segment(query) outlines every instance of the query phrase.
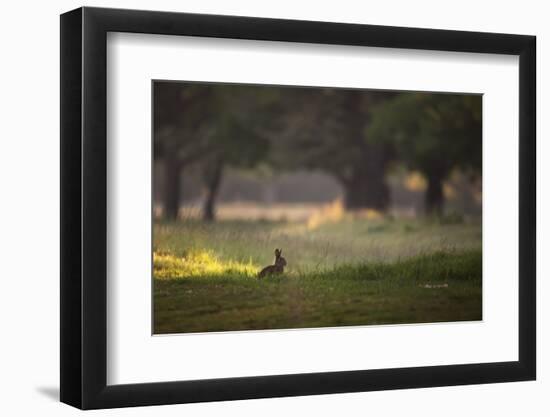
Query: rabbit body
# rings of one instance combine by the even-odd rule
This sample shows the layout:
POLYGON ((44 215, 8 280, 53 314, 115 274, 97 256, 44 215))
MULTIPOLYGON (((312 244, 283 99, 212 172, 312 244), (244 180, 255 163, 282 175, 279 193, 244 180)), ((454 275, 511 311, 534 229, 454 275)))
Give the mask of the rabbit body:
POLYGON ((283 250, 279 249, 275 249, 275 261, 273 265, 269 265, 262 269, 258 275, 258 278, 262 278, 269 275, 280 274, 284 272, 284 268, 287 264, 286 260, 281 255, 283 250))

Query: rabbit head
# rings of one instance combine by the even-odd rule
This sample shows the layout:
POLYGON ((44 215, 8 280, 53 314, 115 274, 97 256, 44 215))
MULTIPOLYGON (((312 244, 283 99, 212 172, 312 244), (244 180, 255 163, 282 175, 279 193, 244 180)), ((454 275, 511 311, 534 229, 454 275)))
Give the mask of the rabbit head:
POLYGON ((283 267, 287 265, 286 259, 282 257, 282 249, 275 249, 275 265, 281 267, 283 267))

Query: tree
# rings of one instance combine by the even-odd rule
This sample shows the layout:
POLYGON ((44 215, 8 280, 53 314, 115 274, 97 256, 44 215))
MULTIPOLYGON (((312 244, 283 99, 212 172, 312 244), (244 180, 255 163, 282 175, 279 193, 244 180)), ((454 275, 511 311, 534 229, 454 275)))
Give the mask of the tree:
POLYGON ((206 189, 203 218, 210 221, 215 219, 215 202, 222 180, 224 170, 226 166, 242 166, 249 167, 259 162, 267 152, 269 143, 265 135, 265 127, 270 125, 268 114, 273 95, 269 90, 257 87, 227 84, 222 85, 177 83, 169 82, 155 84, 155 157, 163 159, 165 167, 164 213, 167 218, 176 219, 181 199, 181 186, 180 179, 183 168, 192 164, 199 165, 203 175, 203 182, 206 189))
POLYGON ((163 195, 163 206, 164 216, 169 219, 176 219, 181 199, 181 173, 185 166, 194 162, 205 156, 211 150, 206 133, 209 119, 212 115, 208 107, 208 101, 213 92, 209 85, 191 85, 183 83, 165 82, 155 82, 153 91, 154 113, 153 129, 154 139, 154 158, 164 160, 165 181, 163 195))
POLYGON ((425 93, 402 93, 374 108, 372 114, 372 122, 366 132, 373 143, 385 143, 391 145, 399 157, 412 169, 418 170, 424 174, 427 179, 427 188, 425 196, 426 211, 430 214, 441 214, 444 202, 443 183, 448 177, 453 168, 457 167, 475 174, 480 174, 482 161, 481 146, 482 135, 481 122, 481 96, 425 93))
POLYGON ((345 191, 345 205, 348 210, 367 208, 385 210, 389 204, 389 188, 385 181, 386 171, 391 155, 391 149, 387 144, 368 141, 366 128, 370 121, 370 110, 376 104, 390 97, 392 93, 358 90, 332 89, 297 89, 293 94, 293 101, 288 107, 295 110, 287 114, 287 127, 283 136, 286 148, 291 150, 290 155, 283 155, 288 164, 327 171, 339 180, 345 191))
POLYGON ((250 88, 242 87, 227 87, 217 91, 217 99, 215 104, 219 109, 217 117, 212 122, 212 130, 208 139, 212 145, 212 150, 207 158, 202 162, 204 184, 206 188, 206 196, 203 211, 203 219, 212 222, 215 218, 215 203, 222 180, 224 169, 229 166, 250 168, 255 166, 266 157, 270 144, 266 135, 263 131, 263 122, 267 117, 267 106, 262 102, 265 97, 257 91, 253 93, 250 88))

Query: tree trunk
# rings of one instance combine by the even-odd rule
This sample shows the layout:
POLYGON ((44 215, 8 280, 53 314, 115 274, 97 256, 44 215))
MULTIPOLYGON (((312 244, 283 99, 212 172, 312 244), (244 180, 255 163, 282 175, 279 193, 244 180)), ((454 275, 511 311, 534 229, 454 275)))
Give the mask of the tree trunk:
POLYGON ((352 183, 346 183, 345 186, 345 195, 344 204, 347 211, 353 211, 363 209, 367 207, 366 195, 360 184, 352 183))
POLYGON ((220 186, 222 178, 223 170, 223 161, 215 161, 212 171, 207 180, 207 193, 203 213, 203 220, 210 222, 215 220, 215 205, 217 196, 220 186))
POLYGON ((346 180, 345 188, 346 194, 345 201, 346 209, 350 210, 367 209, 374 209, 380 211, 386 211, 389 205, 390 195, 385 179, 388 156, 386 149, 383 145, 368 143, 365 134, 366 124, 370 122, 370 117, 365 108, 364 95, 358 92, 348 95, 347 107, 349 118, 348 126, 352 135, 356 139, 359 156, 353 167, 351 176, 346 180))
POLYGON ((345 206, 347 210, 374 209, 380 211, 386 211, 389 205, 389 188, 385 181, 385 169, 382 167, 368 164, 355 168, 350 178, 343 182, 345 190, 345 206))
POLYGON ((443 212, 444 199, 443 190, 443 176, 439 174, 435 173, 427 174, 428 184, 425 196, 425 207, 427 215, 433 215, 440 216, 443 212))
POLYGON ((176 220, 178 216, 180 199, 180 192, 181 180, 180 176, 181 172, 181 164, 177 158, 170 156, 166 157, 164 162, 165 176, 164 181, 165 181, 163 201, 163 213, 165 218, 169 220, 176 220))
POLYGON ((388 160, 387 154, 381 146, 371 144, 367 146, 364 161, 366 188, 365 193, 366 207, 382 211, 387 211, 390 201, 390 193, 389 188, 386 182, 386 171, 388 160))

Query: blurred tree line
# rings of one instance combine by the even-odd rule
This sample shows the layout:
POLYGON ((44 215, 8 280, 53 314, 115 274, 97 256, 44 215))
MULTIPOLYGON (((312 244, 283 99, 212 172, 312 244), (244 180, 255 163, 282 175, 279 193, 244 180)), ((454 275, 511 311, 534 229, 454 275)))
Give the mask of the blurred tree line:
POLYGON ((162 200, 164 217, 176 219, 182 198, 181 175, 191 167, 200 170, 205 193, 203 216, 206 221, 215 218, 215 202, 225 170, 229 167, 255 168, 260 166, 275 171, 303 169, 315 169, 329 173, 340 182, 345 191, 344 201, 347 210, 370 208, 386 211, 391 203, 387 177, 388 172, 395 164, 421 172, 427 180, 425 206, 428 214, 441 214, 444 202, 443 183, 457 167, 475 181, 481 176, 482 151, 481 146, 481 96, 439 93, 401 92, 330 88, 287 87, 196 83, 154 82, 154 158, 163 161, 165 184, 162 200))

